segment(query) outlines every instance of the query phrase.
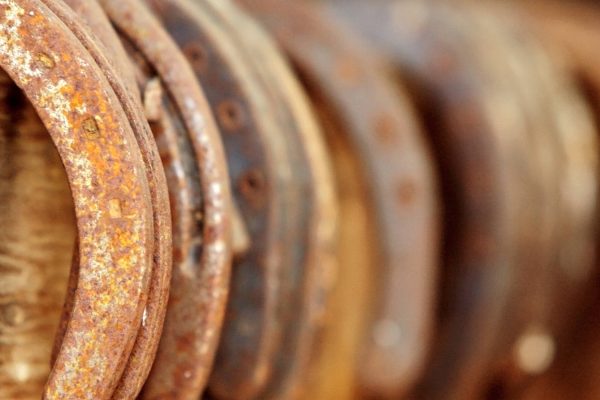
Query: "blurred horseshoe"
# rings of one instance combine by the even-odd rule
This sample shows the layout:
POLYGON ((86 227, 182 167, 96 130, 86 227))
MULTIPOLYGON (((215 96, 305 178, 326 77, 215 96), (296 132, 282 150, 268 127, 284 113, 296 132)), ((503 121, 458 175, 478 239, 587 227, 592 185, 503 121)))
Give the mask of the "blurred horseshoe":
MULTIPOLYGON (((512 298, 523 258, 519 251, 527 236, 523 228, 540 217, 530 213, 523 207, 524 199, 536 194, 518 180, 519 176, 529 184, 535 183, 532 166, 526 153, 528 135, 516 135, 512 127, 522 128, 522 116, 512 110, 505 120, 496 119, 490 101, 513 90, 500 85, 473 45, 472 36, 464 32, 451 8, 439 3, 433 5, 411 2, 401 3, 387 2, 368 10, 356 2, 346 4, 336 3, 337 12, 343 15, 372 41, 382 47, 394 64, 403 69, 412 87, 411 92, 428 127, 435 150, 444 189, 445 223, 444 269, 442 273, 442 287, 440 332, 425 374, 413 396, 417 398, 475 398, 480 396, 487 382, 487 374, 505 326, 507 305, 512 298)), ((508 320, 511 331, 516 320, 508 320)))
MULTIPOLYGON (((508 269, 490 267, 502 259, 502 254, 494 254, 492 247, 479 255, 471 245, 471 255, 481 268, 487 264, 490 268, 480 269, 479 283, 474 286, 476 274, 463 267, 458 277, 446 277, 445 288, 460 287, 445 304, 461 304, 458 299, 478 287, 478 301, 468 300, 472 311, 446 311, 446 345, 442 344, 435 354, 429 379, 422 384, 421 396, 428 398, 480 396, 491 368, 490 362, 520 344, 517 339, 527 339, 529 328, 542 329, 541 334, 547 335, 551 308, 549 301, 556 269, 554 262, 556 248, 560 248, 558 217, 564 210, 560 193, 559 171, 551 170, 565 164, 561 155, 567 144, 555 126, 540 126, 540 109, 532 109, 545 101, 526 99, 527 90, 506 84, 508 74, 518 86, 531 86, 532 82, 522 78, 528 67, 518 60, 498 69, 498 59, 486 58, 487 54, 502 54, 510 60, 514 48, 508 49, 491 22, 468 13, 468 8, 447 7, 439 4, 433 7, 415 2, 389 3, 385 7, 373 8, 367 12, 356 3, 348 7, 340 5, 339 10, 349 16, 358 27, 384 49, 397 65, 409 70, 412 79, 421 79, 421 94, 430 91, 437 102, 432 114, 447 120, 446 124, 458 134, 462 131, 477 134, 477 120, 481 123, 479 136, 499 137, 499 132, 505 132, 498 143, 497 156, 486 159, 489 167, 504 169, 510 178, 505 189, 495 196, 505 196, 487 204, 508 204, 519 216, 510 236, 502 240, 497 234, 488 244, 506 243, 515 256, 508 269), (503 100, 504 106, 520 104, 519 111, 501 114, 491 107, 494 99, 503 100), (449 312, 455 313, 454 328, 450 326, 449 312), (455 356, 462 340, 462 357, 455 356), (537 150, 539 154, 525 154, 528 148, 537 150), (487 292, 482 291, 487 279, 490 285, 487 292), (461 49, 453 48, 453 43, 463 43, 461 49), (469 315, 474 316, 473 325, 468 324, 469 315), (540 207, 529 207, 533 199, 540 207), (473 19, 482 23, 464 24, 473 19), (506 197, 511 191, 519 197, 506 197), (399 36, 406 40, 389 41, 399 36), (414 23, 401 22, 411 18, 414 23), (523 311, 514 314, 515 307, 523 311), (514 136, 520 129, 524 134, 514 136), (469 74, 474 65, 477 71, 469 74), (539 282, 532 288, 532 280, 539 282), (514 132, 510 138, 506 132, 514 132), (465 51, 475 52, 468 56, 465 51)), ((448 163, 456 157, 460 163, 468 146, 455 137, 452 142, 437 140, 443 170, 481 171, 486 162, 471 167, 448 163), (447 154, 452 145, 457 154, 447 154)), ((481 192, 482 187, 464 178, 464 194, 481 192)), ((456 273, 456 265, 469 265, 455 256, 453 261, 447 257, 448 270, 456 273)), ((463 194, 454 204, 477 205, 463 194)), ((593 145, 584 122, 583 142, 593 145)), ((471 215, 473 223, 477 224, 478 213, 464 212, 462 219, 471 215)), ((511 221, 510 216, 503 217, 499 208, 497 222, 511 221)), ((446 252, 461 256, 456 247, 457 241, 446 252)), ((433 133, 445 137, 449 134, 436 126, 433 133)), ((590 170, 587 164, 578 173, 588 174, 590 170)), ((587 222, 574 229, 589 230, 587 222)), ((589 203, 582 212, 589 217, 589 203)), ((532 79, 543 88, 540 79, 532 79)))
MULTIPOLYGON (((511 65, 517 89, 528 101, 523 107, 532 122, 530 131, 539 137, 530 147, 540 152, 537 173, 540 182, 553 181, 552 190, 542 194, 545 203, 552 202, 546 212, 546 220, 553 220, 554 230, 540 255, 545 273, 530 273, 538 280, 545 275, 546 289, 539 290, 537 300, 528 279, 522 279, 522 301, 516 300, 512 309, 520 309, 526 301, 538 303, 532 305, 538 310, 512 339, 513 355, 495 389, 517 397, 524 386, 549 368, 553 362, 562 338, 584 306, 594 262, 595 224, 598 184, 598 172, 597 137, 591 113, 560 58, 551 56, 527 27, 524 20, 506 7, 500 5, 486 9, 473 5, 462 14, 491 33, 495 30, 507 60, 511 65), (540 343, 538 352, 530 350, 535 342, 540 343), (555 149, 553 159, 549 157, 551 147, 555 149)), ((488 40, 481 47, 489 46, 488 40)), ((540 233, 531 232, 534 237, 540 233)))
MULTIPOLYGON (((600 60, 591 53, 585 44, 600 38, 600 32, 596 25, 600 18, 600 14, 595 5, 573 4, 563 4, 556 2, 546 2, 542 4, 531 2, 525 2, 510 5, 539 36, 542 41, 557 59, 553 60, 571 73, 571 77, 579 84, 580 91, 585 94, 595 113, 597 131, 600 108, 600 75, 598 71, 600 60)), ((596 344, 599 327, 597 316, 598 294, 594 279, 589 279, 592 273, 596 274, 598 270, 597 265, 592 270, 579 270, 586 273, 575 274, 588 282, 587 291, 579 285, 575 286, 579 293, 589 305, 583 310, 570 310, 571 316, 570 321, 562 321, 569 329, 563 329, 562 341, 558 343, 557 360, 552 369, 526 389, 523 398, 540 398, 558 399, 571 396, 584 399, 592 399, 598 396, 595 384, 595 373, 600 370, 600 352, 596 344)), ((573 283, 572 278, 563 281, 567 289, 572 297, 573 283)), ((594 257, 596 250, 587 248, 588 257, 594 257)), ((597 151, 597 147, 587 149, 597 151)), ((580 250, 586 250, 584 245, 580 250)), ((591 218, 590 222, 596 221, 591 218)))
POLYGON ((330 146, 344 142, 355 163, 360 165, 360 177, 368 191, 368 200, 361 206, 369 210, 369 230, 378 235, 369 241, 377 246, 375 253, 378 261, 370 260, 370 267, 379 269, 380 280, 375 280, 370 321, 364 344, 366 350, 358 363, 360 384, 370 391, 383 390, 397 395, 411 385, 420 372, 429 343, 433 313, 432 305, 438 241, 437 201, 434 174, 428 154, 406 101, 397 95, 380 73, 382 68, 363 54, 355 52, 354 45, 345 41, 332 23, 324 20, 318 8, 281 1, 242 1, 242 3, 265 24, 278 40, 294 64, 318 109, 328 113, 321 117, 334 125, 329 135, 338 134, 341 138, 329 137, 330 146), (405 116, 398 110, 406 110, 405 116), (402 142, 402 146, 390 146, 402 142))
POLYGON ((242 50, 257 72, 256 77, 264 86, 272 101, 270 108, 280 119, 282 133, 286 131, 293 168, 299 202, 297 220, 300 225, 294 232, 297 236, 295 253, 296 261, 285 270, 281 282, 285 285, 279 303, 278 318, 283 329, 282 340, 275 359, 273 373, 259 398, 272 398, 276 399, 297 398, 304 391, 311 360, 325 321, 325 310, 336 273, 335 244, 337 221, 337 207, 330 167, 319 128, 301 88, 284 59, 272 42, 249 17, 228 1, 209 1, 208 3, 230 31, 243 31, 244 35, 238 35, 242 50))

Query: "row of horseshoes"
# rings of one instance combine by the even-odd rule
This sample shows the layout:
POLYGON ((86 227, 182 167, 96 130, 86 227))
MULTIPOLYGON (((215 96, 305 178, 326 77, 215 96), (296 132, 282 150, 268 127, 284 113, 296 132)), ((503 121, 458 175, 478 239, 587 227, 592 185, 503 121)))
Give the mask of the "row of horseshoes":
POLYGON ((600 395, 594 376, 600 372, 600 303, 597 261, 600 170, 600 56, 594 55, 594 43, 600 43, 600 10, 594 3, 383 0, 0 0, 0 399, 240 399, 595 399, 600 395))

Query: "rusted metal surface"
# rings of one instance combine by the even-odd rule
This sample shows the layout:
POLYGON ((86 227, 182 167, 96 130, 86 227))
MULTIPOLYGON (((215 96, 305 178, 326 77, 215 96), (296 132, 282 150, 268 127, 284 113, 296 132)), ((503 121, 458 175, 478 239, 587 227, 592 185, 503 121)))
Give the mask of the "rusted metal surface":
POLYGON ((73 296, 73 305, 62 345, 49 377, 44 397, 109 398, 123 368, 141 319, 152 266, 153 229, 151 200, 140 151, 135 145, 135 139, 117 98, 91 56, 59 19, 39 1, 7 1, 2 1, 1 48, 0 64, 28 96, 53 139, 64 163, 74 200, 79 236, 80 260, 77 289, 73 296))
MULTIPOLYGON (((78 37, 86 37, 82 41, 95 49, 94 52, 101 52, 105 57, 107 61, 118 75, 120 82, 125 86, 133 101, 136 102, 136 106, 139 110, 139 104, 140 94, 136 82, 133 68, 129 59, 118 36, 97 0, 61 0, 79 17, 78 19, 82 26, 77 26, 76 31, 79 31, 78 37)), ((60 7, 60 2, 53 1, 46 4, 55 4, 55 7, 60 7)))
POLYGON ((281 279, 283 292, 279 302, 279 323, 284 327, 281 344, 274 362, 273 373, 259 398, 298 398, 304 390, 311 359, 317 339, 322 329, 329 295, 337 271, 334 257, 337 220, 337 204, 333 190, 331 172, 320 131, 301 88, 289 67, 273 43, 251 20, 228 1, 212 1, 207 2, 223 20, 230 30, 240 29, 245 33, 239 36, 241 47, 258 73, 257 78, 261 80, 271 98, 271 107, 281 121, 283 132, 287 132, 288 143, 297 188, 299 192, 298 228, 294 231, 297 235, 297 248, 292 250, 296 259, 294 264, 289 266, 281 279))
MULTIPOLYGON (((112 22, 119 30, 143 55, 155 70, 176 107, 185 128, 188 132, 195 153, 202 190, 202 224, 203 236, 202 251, 199 262, 186 268, 180 265, 174 273, 187 278, 193 289, 184 294, 194 300, 182 306, 180 312, 184 313, 188 325, 175 327, 166 323, 155 362, 157 366, 163 365, 162 360, 183 347, 191 358, 181 359, 177 365, 162 371, 153 370, 145 387, 143 397, 170 396, 170 391, 183 387, 204 387, 211 366, 221 326, 227 292, 231 254, 230 212, 231 208, 226 167, 221 143, 218 138, 218 133, 204 96, 183 56, 158 22, 144 5, 136 1, 121 2, 108 0, 100 2, 112 22), (186 363, 191 359, 195 360, 193 366, 186 363)), ((171 297, 170 304, 178 304, 177 300, 171 297)))
MULTIPOLYGON (((165 313, 172 266, 171 220, 166 181, 155 142, 151 138, 151 134, 143 113, 140 101, 133 98, 136 92, 126 90, 134 85, 124 86, 121 76, 129 77, 118 68, 132 68, 125 64, 125 53, 118 43, 118 39, 97 3, 89 2, 82 6, 79 1, 69 1, 69 5, 79 12, 84 21, 90 21, 89 25, 96 29, 101 37, 111 45, 114 52, 112 57, 121 61, 111 61, 108 55, 100 49, 98 44, 90 34, 76 18, 75 14, 61 3, 47 0, 46 4, 54 11, 86 47, 106 75, 126 114, 133 130, 145 164, 145 171, 148 179, 151 199, 153 204, 154 240, 153 269, 146 303, 142 317, 142 323, 133 348, 129 356, 121 381, 116 390, 115 397, 133 397, 138 393, 149 372, 157 348, 165 313)), ((67 299, 64 316, 66 320, 63 326, 68 326, 69 305, 72 303, 67 299)), ((76 279, 71 279, 71 294, 75 292, 77 284, 76 279)))
POLYGON ((39 399, 50 369, 50 354, 63 303, 75 240, 76 228, 73 204, 66 175, 55 147, 47 131, 23 93, 5 73, 0 72, 0 239, 0 399, 39 399))
POLYGON ((422 367, 431 332, 434 280, 437 257, 437 206, 434 173, 424 144, 404 99, 398 97, 379 73, 382 68, 361 54, 357 55, 352 45, 345 41, 338 32, 313 9, 276 1, 244 1, 245 5, 268 26, 288 53, 313 96, 319 96, 320 107, 333 115, 360 162, 369 185, 371 218, 377 226, 378 236, 373 239, 378 245, 379 261, 376 265, 379 281, 375 282, 376 299, 371 312, 371 324, 365 338, 366 351, 358 366, 362 383, 371 389, 384 387, 388 391, 398 393, 407 388, 416 378, 422 367), (397 110, 407 110, 408 117, 404 118, 397 110), (395 148, 392 144, 401 142, 403 146, 395 148))
MULTIPOLYGON (((216 363, 212 373, 210 395, 219 398, 253 398, 263 386, 270 373, 275 349, 279 341, 280 329, 275 315, 282 266, 292 262, 290 248, 296 244, 289 239, 289 231, 286 213, 296 202, 291 188, 295 183, 289 164, 285 141, 272 114, 267 112, 269 105, 261 87, 255 81, 247 62, 241 55, 233 34, 214 18, 210 9, 202 4, 193 5, 177 1, 149 2, 188 59, 206 94, 220 127, 228 159, 230 178, 236 200, 248 229, 251 241, 248 251, 235 259, 229 305, 216 363)), ((197 398, 199 393, 179 393, 181 397, 197 398)))

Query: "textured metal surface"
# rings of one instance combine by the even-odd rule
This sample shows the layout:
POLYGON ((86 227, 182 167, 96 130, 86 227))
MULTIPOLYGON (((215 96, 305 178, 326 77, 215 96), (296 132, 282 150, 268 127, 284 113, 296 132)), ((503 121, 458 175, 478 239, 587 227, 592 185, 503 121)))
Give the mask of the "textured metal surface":
MULTIPOLYGON (((154 364, 161 365, 163 359, 183 347, 187 352, 196 354, 195 365, 187 365, 184 360, 169 371, 151 372, 144 391, 144 397, 168 396, 170 390, 183 385, 192 385, 202 387, 207 379, 217 345, 222 322, 229 280, 231 253, 231 228, 230 213, 232 209, 223 150, 205 98, 182 54, 148 9, 142 3, 135 1, 122 2, 106 0, 100 2, 111 20, 123 35, 140 51, 155 70, 176 107, 184 126, 187 131, 196 156, 202 191, 202 227, 203 233, 202 250, 199 262, 194 265, 181 266, 173 273, 188 277, 194 289, 185 294, 195 298, 179 310, 184 313, 187 325, 174 332, 169 325, 165 328, 154 364)), ((171 298, 171 303, 178 303, 171 298)))
POLYGON ((127 353, 133 344, 134 335, 140 324, 152 265, 152 206, 142 158, 123 110, 99 68, 75 37, 49 9, 37 1, 3 1, 2 6, 1 65, 28 96, 55 142, 66 169, 74 199, 79 235, 80 259, 77 288, 63 342, 48 381, 45 398, 61 396, 82 398, 108 398, 118 379, 118 372, 123 370, 127 353))
MULTIPOLYGON (((232 32, 225 29, 203 4, 192 5, 177 1, 151 2, 167 29, 187 57, 207 96, 221 130, 228 161, 233 191, 251 239, 248 251, 235 258, 226 323, 211 381, 211 396, 230 398, 252 398, 264 383, 269 374, 280 332, 275 315, 281 267, 291 262, 289 249, 296 244, 288 239, 287 211, 295 202, 291 188, 295 183, 290 168, 284 139, 268 109, 269 105, 240 52, 232 32)), ((180 398, 198 398, 199 392, 182 388, 179 393, 180 398)), ((171 362, 175 362, 183 355, 175 353, 171 362)))
MULTIPOLYGON (((120 76, 129 77, 117 68, 127 68, 124 49, 120 46, 116 35, 97 3, 73 1, 67 3, 86 21, 91 21, 88 25, 96 29, 97 33, 114 49, 110 56, 101 51, 98 44, 79 22, 69 8, 65 7, 60 2, 46 1, 48 5, 75 34, 86 47, 104 72, 121 103, 133 130, 145 164, 145 169, 149 184, 151 200, 153 204, 154 240, 153 268, 147 300, 142 317, 142 323, 133 348, 130 354, 115 396, 119 397, 124 391, 127 398, 137 395, 148 374, 158 344, 165 312, 172 266, 171 219, 166 182, 159 155, 143 113, 139 98, 134 100, 135 91, 126 90, 132 87, 132 81, 127 88, 123 83, 120 76)), ((68 325, 69 306, 72 302, 67 298, 64 326, 68 325)), ((71 281, 72 293, 77 289, 76 273, 71 281)))
POLYGON ((278 1, 242 2, 269 27, 293 61, 311 92, 320 96, 319 106, 332 113, 343 127, 343 132, 361 161, 369 186, 372 213, 370 218, 376 221, 378 234, 376 238, 380 260, 377 265, 379 279, 376 283, 376 294, 370 329, 366 334, 365 344, 367 349, 359 365, 365 385, 384 385, 389 390, 406 389, 420 371, 428 344, 432 320, 432 303, 437 252, 437 204, 432 166, 424 144, 410 118, 403 119, 397 112, 407 105, 391 90, 390 85, 377 74, 378 64, 369 62, 368 56, 356 56, 352 45, 344 41, 315 10, 278 1), (395 148, 389 144, 401 142, 404 146, 395 148), (407 236, 404 229, 410 229, 412 235, 407 236))

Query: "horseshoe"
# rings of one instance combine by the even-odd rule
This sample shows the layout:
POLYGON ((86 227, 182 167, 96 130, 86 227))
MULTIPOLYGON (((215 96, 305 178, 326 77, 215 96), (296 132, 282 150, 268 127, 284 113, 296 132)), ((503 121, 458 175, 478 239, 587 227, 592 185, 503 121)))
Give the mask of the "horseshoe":
MULTIPOLYGON (((108 0, 101 0, 101 4, 112 22, 124 38, 132 43, 155 70, 172 100, 189 135, 196 156, 203 197, 203 245, 200 263, 191 271, 176 271, 193 277, 196 299, 194 303, 197 307, 187 310, 189 325, 186 332, 180 332, 178 337, 163 336, 156 357, 157 365, 165 353, 173 352, 178 343, 188 346, 188 351, 200 354, 201 358, 198 365, 184 367, 183 374, 190 382, 201 382, 206 381, 214 356, 222 322, 229 281, 231 254, 231 229, 230 212, 232 208, 224 156, 217 129, 212 118, 205 98, 182 54, 148 9, 137 1, 124 2, 108 0)), ((126 388, 128 380, 123 380, 123 390, 116 395, 128 399, 135 390, 126 388)))
MULTIPOLYGON (((504 373, 503 392, 516 396, 532 381, 551 366, 560 339, 582 309, 592 272, 595 236, 594 231, 598 187, 597 174, 597 139, 591 113, 558 57, 552 58, 517 15, 500 7, 484 10, 472 5, 473 20, 480 21, 480 25, 490 28, 497 26, 499 37, 506 42, 505 54, 515 59, 510 61, 513 68, 521 65, 520 80, 517 84, 523 94, 531 97, 530 104, 537 105, 537 111, 530 106, 528 113, 544 124, 538 124, 538 134, 554 141, 554 145, 558 152, 552 165, 558 167, 554 174, 546 162, 539 163, 538 175, 554 176, 554 191, 545 198, 554 198, 553 208, 547 210, 547 215, 554 218, 554 233, 544 252, 546 256, 546 291, 540 291, 538 302, 538 312, 514 338, 512 364, 504 373), (528 346, 535 339, 549 348, 529 355, 528 346)), ((522 298, 532 301, 534 295, 529 288, 524 287, 522 298)), ((531 147, 542 151, 551 146, 541 142, 531 147)), ((514 309, 526 303, 520 302, 514 309)), ((540 277, 540 272, 531 276, 540 277)))
MULTIPOLYGON (((598 350, 595 344, 598 331, 596 315, 598 304, 597 290, 589 277, 597 272, 597 266, 590 270, 580 270, 588 273, 577 274, 580 278, 589 281, 589 286, 573 285, 572 273, 570 279, 564 279, 561 283, 573 294, 573 287, 585 296, 579 302, 587 302, 588 306, 583 309, 568 310, 572 318, 566 321, 561 321, 564 326, 557 347, 557 361, 551 369, 526 389, 523 398, 536 398, 542 395, 550 399, 558 399, 567 396, 575 396, 583 399, 594 398, 598 393, 593 382, 594 371, 598 371, 598 350)), ((600 76, 597 72, 597 67, 600 60, 587 50, 583 44, 600 36, 595 24, 600 16, 593 6, 549 2, 543 6, 529 2, 509 5, 539 36, 543 43, 552 51, 552 55, 558 57, 559 64, 571 74, 571 78, 579 84, 580 90, 587 95, 587 100, 597 116, 599 110, 600 76)), ((590 250, 587 255, 592 257, 596 251, 590 250)))
POLYGON ((434 173, 426 150, 405 99, 398 97, 381 74, 382 68, 375 62, 371 63, 368 56, 355 53, 353 46, 344 41, 333 24, 325 20, 316 9, 274 1, 243 1, 244 5, 265 24, 278 40, 302 76, 305 85, 320 110, 328 110, 327 118, 337 126, 328 135, 338 134, 342 138, 328 139, 333 143, 345 142, 355 164, 360 166, 361 179, 368 191, 366 203, 361 206, 368 209, 370 232, 381 232, 370 241, 381 258, 367 261, 371 268, 378 268, 382 280, 373 282, 374 297, 364 344, 366 351, 358 363, 360 382, 369 389, 385 386, 387 390, 396 392, 416 378, 423 363, 432 321, 433 277, 436 262, 437 236, 437 203, 434 173), (402 141, 406 157, 399 156, 399 148, 388 144, 402 141), (407 118, 400 118, 399 110, 406 110, 407 118), (378 337, 392 338, 384 343, 378 337), (405 228, 413 232, 407 237, 405 228))
MULTIPOLYGON (((217 118, 228 157, 231 185, 252 239, 249 250, 235 259, 228 313, 236 318, 226 319, 212 381, 216 381, 215 375, 223 375, 221 389, 212 389, 211 393, 227 391, 229 398, 248 398, 260 388, 266 377, 279 333, 275 312, 279 277, 283 265, 293 261, 288 250, 295 244, 285 238, 289 231, 285 217, 290 203, 294 203, 292 187, 294 183, 283 139, 271 114, 265 112, 267 101, 237 52, 237 44, 219 24, 213 21, 210 11, 200 4, 193 6, 177 1, 157 2, 148 3, 185 54, 202 86, 217 118)), ((173 376, 166 371, 174 370, 189 354, 177 352, 156 363, 154 376, 163 379, 147 383, 144 396, 151 398, 165 392, 176 393, 178 397, 197 398, 204 387, 190 385, 182 386, 177 381, 161 378, 173 376)), ((174 313, 172 330, 186 323, 174 313)), ((193 366, 195 360, 191 359, 187 362, 193 366)))
POLYGON ((61 349, 57 354, 43 397, 70 396, 81 398, 107 398, 115 385, 140 323, 152 266, 152 205, 140 150, 136 145, 125 115, 114 93, 93 59, 54 13, 38 1, 7 1, 2 2, 2 26, 0 35, 3 49, 0 64, 28 97, 53 139, 65 167, 73 197, 79 235, 80 259, 77 289, 73 296, 73 306, 61 349))
MULTIPOLYGON (((477 319, 481 322, 471 330, 473 338, 478 338, 480 345, 479 350, 473 346, 474 340, 467 340, 463 341, 464 355, 462 362, 456 355, 457 342, 449 340, 447 345, 448 351, 447 362, 461 363, 464 373, 456 373, 460 371, 456 365, 442 367, 439 373, 431 372, 431 379, 426 379, 422 386, 426 394, 421 394, 425 397, 471 396, 476 394, 481 388, 485 380, 484 373, 491 369, 487 363, 494 358, 492 348, 496 347, 497 354, 504 354, 513 346, 518 346, 516 337, 526 338, 528 334, 525 327, 540 325, 544 327, 548 322, 548 313, 550 308, 547 299, 552 287, 552 276, 555 272, 552 263, 552 255, 556 248, 560 247, 560 241, 557 241, 557 222, 553 220, 555 214, 561 213, 560 197, 558 191, 559 184, 551 173, 544 177, 544 173, 551 171, 547 166, 560 166, 562 162, 560 154, 565 143, 561 142, 560 134, 555 127, 540 126, 539 122, 546 119, 546 115, 540 117, 538 108, 538 115, 532 115, 531 105, 537 106, 545 101, 539 99, 529 102, 529 106, 523 103, 524 99, 518 98, 512 101, 504 101, 504 104, 517 104, 516 101, 520 101, 529 114, 519 117, 524 121, 533 120, 533 126, 528 126, 524 136, 534 136, 529 139, 531 144, 524 146, 535 149, 541 149, 546 151, 545 158, 540 160, 540 156, 528 162, 528 166, 521 161, 521 175, 530 176, 531 188, 520 188, 521 196, 521 203, 520 220, 524 221, 528 218, 536 226, 547 227, 541 231, 547 233, 540 236, 538 231, 534 232, 524 223, 522 228, 517 228, 513 234, 513 247, 517 253, 517 257, 513 263, 517 265, 530 266, 526 268, 513 269, 511 283, 500 292, 496 292, 497 299, 490 298, 488 303, 492 304, 494 300, 498 303, 502 303, 499 299, 504 299, 505 304, 499 309, 488 305, 486 316, 488 327, 501 324, 503 328, 496 331, 502 332, 502 337, 491 339, 496 333, 489 328, 482 332, 481 325, 484 325, 481 316, 477 319), (543 202, 541 209, 545 210, 540 214, 538 210, 527 210, 528 199, 537 198, 543 202), (535 289, 528 285, 528 289, 522 286, 526 282, 530 282, 533 277, 542 283, 535 289), (520 316, 512 312, 518 305, 520 309, 525 305, 527 311, 520 316), (448 385, 454 385, 457 395, 449 394, 448 385), (533 248, 537 255, 533 258, 527 254, 533 248), (454 383, 442 384, 444 378, 448 382, 454 381, 454 383), (440 377, 444 370, 447 378, 440 377), (483 345, 487 339, 487 351, 483 345), (440 383, 435 389, 433 383, 440 383), (532 289, 537 295, 531 294, 532 289), (549 136, 547 131, 552 131, 549 136), (547 162, 551 159, 555 162, 547 162), (453 357, 449 356, 451 351, 453 357), (528 174, 523 171, 530 171, 528 174), (506 302, 509 300, 515 303, 506 302), (494 346, 492 342, 497 342, 494 346), (474 388, 479 385, 479 389, 474 388)), ((394 13, 390 4, 387 8, 380 7, 377 16, 371 15, 371 23, 370 28, 366 28, 365 18, 363 21, 363 28, 370 31, 369 35, 380 43, 384 45, 396 63, 417 71, 417 75, 421 76, 421 80, 425 80, 432 91, 431 86, 438 97, 444 97, 443 104, 452 103, 452 97, 449 101, 445 97, 453 96, 451 89, 454 81, 454 87, 459 87, 461 81, 456 81, 455 69, 463 69, 467 74, 469 67, 459 60, 458 50, 452 50, 450 39, 446 40, 441 36, 445 34, 438 34, 436 39, 436 30, 445 29, 449 35, 449 29, 453 29, 450 21, 457 19, 457 15, 466 14, 465 10, 458 11, 438 6, 435 10, 431 7, 426 7, 413 3, 411 8, 410 4, 406 5, 402 13, 400 6, 394 13), (386 23, 380 18, 385 15, 405 16, 413 10, 412 17, 419 15, 418 22, 401 33, 394 27, 389 17, 386 23), (399 36, 400 34, 408 38, 406 45, 392 45, 388 38, 399 36), (435 61, 434 56, 435 52, 439 54, 440 66, 444 60, 448 68, 435 70, 435 61), (415 49, 419 40, 426 43, 421 43, 421 48, 430 48, 420 53, 415 49), (372 29, 375 25, 372 21, 376 21, 378 34, 372 29), (434 61, 427 65, 427 57, 434 61), (381 25, 387 25, 389 28, 381 28, 381 25), (439 28, 445 24, 447 28, 439 28), (439 46, 436 51, 434 46, 439 46)), ((507 49, 505 42, 504 48, 490 51, 491 46, 499 44, 497 39, 495 43, 492 36, 481 31, 486 29, 477 27, 478 31, 473 28, 468 32, 462 33, 463 37, 468 35, 478 48, 473 49, 479 56, 466 56, 462 53, 462 60, 468 60, 472 65, 478 60, 478 70, 495 73, 490 67, 498 64, 498 60, 491 62, 485 59, 485 54, 504 54, 507 59, 516 49, 507 49), (475 38, 481 38, 478 42, 475 38)), ((455 333, 454 337, 460 340, 459 336, 466 337, 465 331, 469 325, 463 321, 455 323, 455 333)), ((503 71, 498 71, 495 80, 499 83, 506 79, 506 75, 510 75, 511 71, 506 65, 503 71)), ((484 95, 483 100, 487 97, 492 100, 495 92, 485 88, 485 84, 481 84, 482 89, 477 89, 484 95)), ((444 351, 438 351, 432 364, 435 364, 438 358, 438 365, 444 365, 443 357, 444 351)), ((504 281, 499 276, 500 270, 491 270, 490 276, 496 275, 496 287, 504 281)), ((468 77, 464 77, 462 87, 467 87, 472 91, 472 87, 477 86, 477 82, 468 83, 468 77)), ((513 86, 505 88, 514 96, 515 92, 521 96, 526 90, 521 91, 513 86)), ((512 150, 503 150, 504 153, 513 155, 513 159, 518 159, 513 148, 512 150)), ((511 186, 518 187, 520 178, 513 178, 511 186)), ((481 21, 480 26, 490 27, 490 21, 481 21)), ((353 13, 354 17, 360 15, 360 11, 355 7, 353 13)), ((466 27, 463 20, 461 24, 454 21, 454 26, 466 27)), ((455 281, 447 285, 447 287, 457 287, 456 278, 455 281)), ((483 116, 493 123, 493 112, 489 116, 483 116)), ((521 75, 528 68, 521 63, 521 75)), ((463 42, 467 40, 454 37, 454 41, 463 42)), ((402 20, 398 18, 396 27, 401 26, 402 20)), ((527 86, 529 82, 521 80, 520 84, 527 86)), ((527 160, 528 156, 520 155, 521 160, 527 160)), ((456 313, 458 319, 466 313, 456 313)), ((515 63, 519 64, 519 60, 513 60, 513 67, 515 63)), ((587 137, 584 141, 589 139, 589 130, 587 130, 587 137)), ((480 304, 483 311, 485 301, 480 304)), ((449 108, 446 104, 440 109, 449 108)), ((515 143, 519 143, 517 139, 512 138, 515 143)), ((492 260, 489 256, 493 254, 488 253, 488 260, 492 260)), ((468 293, 466 285, 463 290, 468 293)), ((450 336, 447 329, 445 335, 450 336)), ((518 166, 513 160, 512 165, 518 166)), ((503 193, 508 193, 508 187, 503 193)), ((589 206, 584 214, 589 212, 589 206)), ((535 94, 536 90, 529 90, 535 94)), ((519 176, 518 172, 512 176, 519 176)), ((497 91, 496 96, 502 93, 497 91)), ((518 123, 518 118, 513 120, 518 123)), ((487 87, 493 87, 490 83, 487 87)), ((589 169, 584 173, 590 173, 589 169)), ((463 44, 463 48, 468 46, 463 44)), ((533 70, 536 66, 531 66, 533 70)), ((508 161, 504 164, 509 165, 508 161)), ((530 51, 534 48, 530 47, 530 51)), ((536 82, 540 82, 539 78, 536 82)), ((557 172, 557 176, 561 174, 557 172)))
POLYGON ((284 327, 281 346, 277 354, 272 375, 264 390, 260 393, 259 398, 295 398, 301 395, 310 366, 311 357, 316 348, 324 322, 326 305, 335 275, 334 243, 336 228, 336 202, 332 187, 331 173, 320 133, 300 87, 283 58, 272 43, 252 21, 229 2, 221 1, 207 2, 223 20, 230 31, 241 29, 244 33, 239 39, 248 60, 252 61, 260 79, 265 86, 273 102, 271 107, 278 115, 290 140, 291 155, 297 160, 291 164, 296 166, 299 176, 296 182, 305 201, 302 205, 300 217, 301 227, 296 230, 299 235, 297 245, 304 249, 304 259, 299 259, 296 265, 292 265, 281 281, 289 286, 284 288, 279 317, 284 327))
MULTIPOLYGON (((156 145, 151 139, 149 128, 142 113, 141 105, 132 98, 136 91, 128 92, 120 80, 118 67, 127 72, 124 59, 125 53, 118 45, 117 37, 97 3, 91 1, 84 4, 77 0, 67 2, 90 24, 107 43, 113 46, 116 61, 108 61, 97 44, 77 21, 69 8, 52 1, 46 1, 47 5, 66 23, 85 46, 105 72, 131 123, 146 166, 146 171, 150 187, 150 193, 154 208, 153 214, 154 218, 154 266, 150 283, 147 303, 144 309, 141 327, 127 362, 122 380, 132 387, 132 391, 138 391, 146 377, 156 350, 164 318, 172 265, 171 218, 165 176, 156 145)), ((68 318, 69 299, 67 298, 65 318, 68 318)))

